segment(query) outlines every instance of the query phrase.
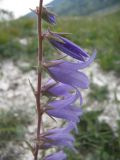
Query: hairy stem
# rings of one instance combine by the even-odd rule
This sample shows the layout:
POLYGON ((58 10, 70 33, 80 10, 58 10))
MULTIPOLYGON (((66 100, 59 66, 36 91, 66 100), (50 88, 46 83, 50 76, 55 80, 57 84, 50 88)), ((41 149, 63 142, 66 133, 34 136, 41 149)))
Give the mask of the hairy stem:
POLYGON ((34 160, 37 160, 38 158, 38 153, 39 147, 38 142, 40 134, 41 125, 42 119, 42 109, 40 101, 41 95, 41 87, 42 75, 41 66, 43 53, 41 52, 43 52, 42 49, 42 39, 43 41, 42 32, 42 8, 43 0, 40 0, 39 5, 38 9, 37 7, 38 23, 38 77, 37 84, 36 99, 36 103, 38 116, 37 129, 37 140, 35 149, 34 160))

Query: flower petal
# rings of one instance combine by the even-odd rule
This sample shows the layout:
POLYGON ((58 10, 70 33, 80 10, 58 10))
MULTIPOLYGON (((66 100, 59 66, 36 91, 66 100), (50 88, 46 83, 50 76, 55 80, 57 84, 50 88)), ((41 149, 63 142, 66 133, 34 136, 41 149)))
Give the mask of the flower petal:
POLYGON ((75 95, 71 95, 71 96, 62 100, 58 100, 54 101, 48 103, 48 106, 52 107, 56 107, 60 109, 64 108, 64 107, 69 105, 75 102, 79 97, 79 91, 77 91, 75 95))
POLYGON ((74 87, 78 87, 84 89, 88 88, 89 84, 89 82, 88 78, 84 73, 76 71, 68 71, 65 67, 62 71, 61 68, 59 65, 57 65, 53 67, 49 67, 48 70, 51 75, 55 80, 60 82, 63 83, 70 85, 74 87))
POLYGON ((50 43, 57 49, 70 56, 81 61, 85 61, 86 58, 89 57, 88 53, 80 47, 71 41, 66 38, 63 37, 56 33, 55 33, 48 31, 47 35, 46 33, 47 36, 46 36, 50 43))
POLYGON ((81 118, 78 116, 82 115, 82 112, 80 108, 74 107, 70 105, 71 106, 66 106, 66 107, 62 109, 54 108, 50 110, 47 110, 48 115, 58 118, 60 118, 70 121, 77 123, 79 122, 79 118, 81 118))
POLYGON ((67 157, 65 153, 62 151, 58 151, 60 152, 54 153, 44 158, 44 160, 66 160, 66 156, 67 157))

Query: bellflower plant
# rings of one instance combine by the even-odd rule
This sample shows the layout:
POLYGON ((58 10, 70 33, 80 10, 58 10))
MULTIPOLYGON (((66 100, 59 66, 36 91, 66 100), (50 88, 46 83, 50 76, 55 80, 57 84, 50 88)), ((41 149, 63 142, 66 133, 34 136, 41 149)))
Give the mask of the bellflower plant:
POLYGON ((37 83, 37 89, 35 89, 30 81, 30 84, 35 96, 36 101, 37 115, 37 131, 35 139, 34 137, 35 142, 34 142, 33 146, 29 143, 28 143, 31 149, 33 154, 34 160, 38 160, 39 156, 39 151, 45 151, 53 147, 55 152, 56 149, 58 151, 42 157, 43 160, 66 160, 67 156, 64 152, 64 148, 70 148, 73 152, 77 152, 74 146, 75 139, 72 134, 74 130, 78 132, 77 128, 77 124, 80 120, 81 114, 82 116, 82 111, 81 107, 83 103, 83 100, 80 89, 87 89, 89 86, 89 80, 87 76, 84 72, 83 69, 88 67, 94 60, 96 55, 96 51, 91 56, 83 49, 71 41, 64 37, 64 33, 58 33, 48 30, 42 34, 42 18, 48 23, 52 25, 56 24, 56 18, 55 14, 47 10, 47 8, 43 7, 43 0, 40 0, 39 5, 36 9, 36 13, 38 18, 38 52, 37 83), (63 59, 52 59, 48 61, 43 54, 43 41, 47 39, 50 44, 60 52, 65 54, 71 57, 72 61, 67 60, 63 59), (45 113, 54 120, 59 119, 63 121, 64 125, 60 127, 54 128, 53 129, 52 124, 49 129, 44 129, 43 116, 45 113), (48 80, 46 84, 42 84, 42 74, 46 71, 51 78, 48 80), (45 104, 41 103, 41 98, 47 96, 48 100, 45 104))

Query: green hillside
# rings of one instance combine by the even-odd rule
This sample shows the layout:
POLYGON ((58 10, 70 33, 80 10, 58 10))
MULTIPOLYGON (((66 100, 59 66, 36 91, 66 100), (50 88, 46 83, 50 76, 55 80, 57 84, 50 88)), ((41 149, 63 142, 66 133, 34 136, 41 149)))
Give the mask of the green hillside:
MULTIPOLYGON (((90 16, 82 17, 78 16, 74 17, 58 17, 57 24, 55 27, 52 27, 52 30, 59 32, 69 32, 74 33, 68 37, 70 39, 76 43, 90 52, 92 52, 95 48, 97 51, 97 57, 96 59, 100 65, 102 69, 107 71, 114 70, 119 76, 120 74, 120 11, 119 11, 103 16, 94 16, 88 17, 90 16)), ((22 18, 16 20, 4 22, 0 22, 0 54, 0 58, 8 58, 13 57, 11 58, 18 59, 23 58, 24 60, 26 59, 30 61, 34 59, 34 57, 37 52, 37 41, 36 20, 34 19, 22 18), (24 44, 24 38, 26 42, 24 44)), ((47 58, 51 58, 54 54, 55 57, 55 50, 49 45, 50 44, 45 42, 44 47, 44 54, 46 54, 47 58)), ((43 24, 45 28, 46 27, 49 26, 44 22, 43 24)))
POLYGON ((53 12, 54 10, 57 14, 62 15, 87 15, 106 8, 116 5, 120 3, 120 0, 55 0, 53 1, 52 1, 49 5, 53 7, 53 12))
POLYGON ((117 12, 109 14, 105 16, 79 17, 62 17, 58 25, 58 31, 63 31, 73 33, 73 35, 70 35, 69 38, 79 45, 87 50, 92 51, 95 49, 97 50, 97 57, 96 59, 100 65, 102 69, 107 71, 114 70, 120 77, 120 11, 117 11, 117 12))

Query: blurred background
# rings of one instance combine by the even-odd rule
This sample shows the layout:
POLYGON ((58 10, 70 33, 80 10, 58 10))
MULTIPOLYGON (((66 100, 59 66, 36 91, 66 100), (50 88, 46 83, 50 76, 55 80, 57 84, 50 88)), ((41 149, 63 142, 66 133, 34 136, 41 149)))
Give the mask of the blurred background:
MULTIPOLYGON (((57 15, 57 25, 49 28, 54 31, 61 32, 68 32, 73 33, 67 37, 85 49, 91 54, 96 48, 97 52, 97 56, 95 62, 85 71, 90 78, 90 88, 86 91, 81 91, 84 98, 83 113, 84 113, 79 124, 79 134, 75 135, 76 139, 76 143, 75 145, 79 153, 75 155, 67 150, 68 156, 68 160, 120 160, 120 0, 52 0, 54 1, 44 0, 44 4, 48 6, 48 9, 54 11, 57 15)), ((36 85, 36 72, 35 68, 37 56, 37 24, 36 15, 29 10, 29 7, 33 9, 38 5, 38 0, 34 1, 30 1, 0 0, 0 160, 17 160, 32 159, 32 155, 28 150, 29 147, 25 144, 25 138, 30 139, 34 132, 35 127, 35 104, 34 97, 28 82, 29 78, 33 84, 36 85)), ((58 57, 54 50, 46 41, 44 44, 44 53, 48 60, 54 56, 58 57)), ((48 25, 46 22, 43 22, 44 29, 47 29, 48 25)), ((44 120, 48 123, 47 118, 44 120)))

